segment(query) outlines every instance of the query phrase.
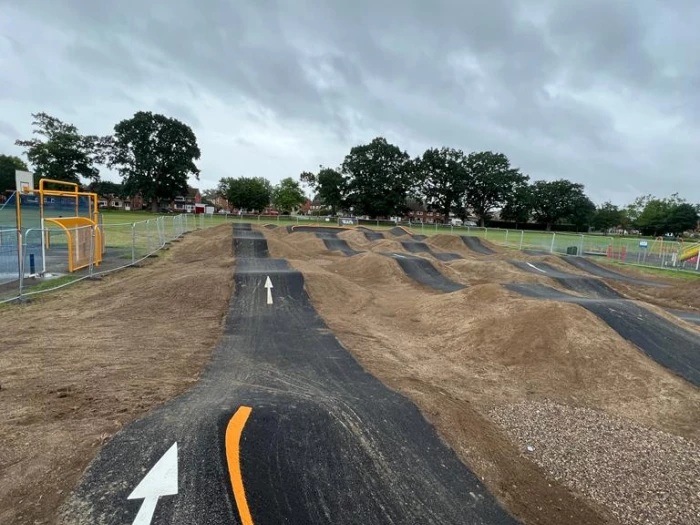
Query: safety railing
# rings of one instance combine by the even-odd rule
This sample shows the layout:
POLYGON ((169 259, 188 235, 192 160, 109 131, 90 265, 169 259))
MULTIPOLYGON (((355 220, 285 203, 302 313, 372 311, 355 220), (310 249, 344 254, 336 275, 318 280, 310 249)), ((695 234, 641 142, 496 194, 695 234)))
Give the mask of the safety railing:
POLYGON ((226 219, 201 214, 164 216, 142 221, 71 228, 28 228, 19 235, 16 229, 0 228, 0 303, 19 300, 67 286, 86 279, 95 279, 104 274, 139 264, 188 232, 222 224, 226 219), (71 265, 70 261, 87 262, 79 271, 70 272, 71 265), (102 254, 101 260, 96 256, 99 250, 102 254))

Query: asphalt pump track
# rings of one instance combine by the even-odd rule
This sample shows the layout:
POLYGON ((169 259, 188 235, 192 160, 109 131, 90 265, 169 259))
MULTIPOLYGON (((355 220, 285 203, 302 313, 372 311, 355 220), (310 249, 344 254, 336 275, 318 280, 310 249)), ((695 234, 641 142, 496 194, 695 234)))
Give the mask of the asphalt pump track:
POLYGON ((700 337, 695 333, 685 329, 642 307, 628 300, 613 298, 609 299, 578 297, 541 284, 513 284, 504 285, 510 290, 530 298, 555 300, 577 304, 593 313, 606 323, 622 337, 636 346, 652 359, 695 385, 700 387, 700 337))
POLYGON ((303 275, 289 267, 285 260, 268 258, 266 240, 244 225, 234 225, 236 253, 234 289, 222 337, 198 383, 188 391, 121 430, 101 450, 62 509, 63 522, 75 524, 260 524, 264 525, 363 524, 516 524, 473 474, 441 440, 414 405, 365 372, 330 332, 305 293, 303 275))
POLYGON ((480 238, 473 236, 460 236, 461 240, 467 248, 476 253, 483 255, 492 255, 496 254, 496 252, 482 243, 480 238))
POLYGON ((435 252, 429 245, 424 242, 418 241, 400 241, 402 246, 407 252, 416 254, 419 253, 425 253, 430 255, 441 261, 451 261, 464 258, 460 255, 455 253, 443 252, 435 252))

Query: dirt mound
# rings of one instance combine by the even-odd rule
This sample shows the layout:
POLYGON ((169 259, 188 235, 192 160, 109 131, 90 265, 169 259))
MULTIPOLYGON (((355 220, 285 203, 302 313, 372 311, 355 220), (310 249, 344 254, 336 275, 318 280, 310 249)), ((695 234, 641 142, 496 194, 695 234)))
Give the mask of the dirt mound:
POLYGON ((368 252, 346 259, 335 261, 326 268, 331 271, 355 282, 367 286, 371 286, 375 285, 384 286, 392 285, 401 283, 409 285, 414 284, 406 275, 395 261, 388 257, 379 254, 368 252))
POLYGON ((365 250, 369 249, 371 243, 366 237, 363 231, 357 230, 351 230, 349 231, 344 231, 338 234, 338 238, 342 239, 348 242, 350 246, 356 249, 360 249, 365 250))
POLYGON ((4 329, 0 354, 2 385, 0 392, 0 524, 55 523, 57 508, 102 444, 123 426, 187 389, 195 382, 219 336, 231 293, 233 280, 232 229, 231 224, 187 234, 169 250, 139 269, 129 269, 106 276, 103 281, 75 285, 26 305, 5 308, 0 315, 4 329))
POLYGON ((272 257, 290 258, 301 258, 305 259, 328 253, 328 251, 322 240, 317 237, 314 233, 306 232, 288 234, 282 237, 278 237, 274 243, 271 237, 270 253, 272 257))
POLYGON ((476 254, 466 248, 464 244, 458 236, 446 234, 436 234, 428 238, 426 242, 431 246, 447 251, 455 252, 467 256, 472 257, 476 254))
POLYGON ((403 247, 400 241, 391 239, 383 239, 371 242, 365 249, 369 248, 370 249, 375 252, 394 252, 405 253, 406 251, 403 247))
POLYGON ((509 283, 513 282, 524 283, 549 282, 543 281, 541 277, 521 271, 514 266, 504 261, 499 260, 489 261, 470 259, 463 259, 452 262, 448 265, 450 270, 458 273, 472 285, 491 283, 509 283))

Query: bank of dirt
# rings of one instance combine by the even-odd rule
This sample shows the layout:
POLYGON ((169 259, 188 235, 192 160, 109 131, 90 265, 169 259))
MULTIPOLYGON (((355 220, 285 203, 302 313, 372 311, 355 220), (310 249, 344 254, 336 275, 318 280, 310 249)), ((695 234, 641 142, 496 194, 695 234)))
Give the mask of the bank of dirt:
MULTIPOLYGON (((592 314, 573 304, 529 300, 505 290, 499 283, 545 279, 520 272, 497 257, 456 261, 443 266, 471 287, 451 294, 437 294, 401 277, 394 262, 372 252, 352 259, 329 260, 322 256, 289 261, 305 275, 307 290, 319 312, 342 342, 371 374, 412 399, 444 438, 510 510, 529 524, 584 524, 621 523, 605 505, 569 487, 578 486, 554 479, 551 473, 531 459, 491 416, 494 409, 526 401, 554 402, 564 406, 588 408, 696 442, 700 439, 700 391, 652 361, 592 314)), ((291 255, 283 240, 271 256, 287 257, 291 255)), ((457 245, 440 242, 442 248, 456 251, 457 245)))
POLYGON ((103 281, 80 284, 26 305, 5 308, 0 315, 0 437, 0 522, 4 525, 53 524, 58 508, 102 444, 123 426, 193 385, 218 339, 232 289, 233 265, 230 225, 189 234, 143 268, 126 270, 106 276, 103 281))

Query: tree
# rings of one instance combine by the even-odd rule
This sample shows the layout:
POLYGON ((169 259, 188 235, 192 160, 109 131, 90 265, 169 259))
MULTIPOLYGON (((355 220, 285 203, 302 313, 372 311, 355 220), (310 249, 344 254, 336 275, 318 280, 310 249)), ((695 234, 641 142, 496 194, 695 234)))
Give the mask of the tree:
POLYGON ((449 215, 459 204, 468 186, 467 173, 465 166, 465 154, 460 150, 445 148, 438 149, 434 148, 426 150, 421 158, 416 160, 417 179, 419 182, 420 194, 430 208, 439 210, 444 217, 445 223, 449 222, 449 215))
POLYGON ((98 181, 92 183, 88 185, 87 189, 91 192, 96 193, 101 196, 106 196, 110 195, 112 196, 124 198, 130 196, 126 194, 123 184, 116 183, 109 181, 98 181))
POLYGON ((27 149, 24 153, 34 169, 35 177, 40 178, 47 178, 70 182, 81 183, 79 176, 89 180, 99 180, 99 171, 96 166, 106 162, 108 153, 111 146, 111 137, 84 136, 79 134, 77 128, 45 113, 32 114, 34 129, 33 133, 42 136, 44 140, 37 138, 25 140, 18 140, 14 143, 27 149))
POLYGON ((519 187, 530 178, 520 173, 519 169, 511 168, 509 160, 504 154, 487 151, 468 154, 465 164, 469 183, 466 192, 466 202, 480 221, 481 227, 485 226, 485 222, 490 216, 493 209, 503 207, 514 195, 519 187))
POLYGON ((619 226, 624 223, 624 212, 615 205, 609 202, 606 202, 597 208, 590 224, 596 229, 605 231, 613 227, 619 226))
POLYGON ((289 214, 306 202, 306 198, 300 186, 299 182, 290 177, 282 180, 278 185, 274 187, 272 194, 272 201, 276 209, 283 214, 289 214))
POLYGON ((696 229, 698 225, 698 208, 686 202, 673 206, 666 220, 666 228, 667 232, 672 233, 676 235, 680 235, 686 231, 696 229))
POLYGON ((555 223, 565 219, 572 220, 582 208, 589 208, 590 199, 584 194, 584 185, 563 179, 554 181, 536 181, 532 186, 533 217, 539 222, 546 224, 546 228, 549 232, 555 223))
POLYGON ((266 207, 270 205, 272 196, 272 187, 270 183, 267 179, 260 177, 251 178, 243 177, 237 178, 224 178, 220 180, 218 190, 225 195, 228 200, 230 205, 241 210, 262 212, 266 207))
POLYGON ((680 235, 685 231, 696 228, 698 219, 698 209, 679 197, 677 193, 668 198, 660 199, 649 196, 645 201, 645 206, 636 221, 636 225, 644 235, 660 235, 668 233, 680 235))
POLYGON ((516 229, 518 224, 527 223, 530 219, 532 215, 533 205, 533 199, 531 187, 526 182, 517 186, 516 190, 508 197, 501 211, 501 219, 516 222, 516 229))
POLYGON ((353 206, 356 214, 374 217, 389 217, 403 212, 407 196, 414 188, 414 167, 408 154, 402 151, 396 146, 388 143, 385 138, 377 137, 369 144, 353 147, 344 160, 341 172, 348 177, 347 187, 348 195, 347 199, 348 205, 353 206))
POLYGON ((331 214, 334 215, 341 209, 346 207, 345 201, 347 193, 347 182, 344 176, 336 170, 329 168, 324 168, 321 166, 319 173, 303 172, 300 176, 300 181, 308 185, 324 205, 330 207, 331 214))
POLYGON ((0 196, 8 190, 13 191, 16 189, 15 175, 15 171, 28 171, 28 167, 20 157, 5 155, 0 155, 0 196))
POLYGON ((152 210, 157 212, 160 200, 172 200, 175 196, 187 194, 189 175, 199 179, 199 170, 194 162, 200 158, 200 152, 195 134, 190 127, 179 120, 162 115, 142 111, 137 113, 130 119, 123 120, 115 126, 114 144, 111 157, 110 166, 117 168, 123 179, 126 192, 132 195, 140 193, 144 200, 151 203, 152 210))
POLYGON ((582 230, 587 230, 589 227, 596 213, 596 206, 587 196, 583 195, 573 199, 571 215, 568 218, 571 223, 576 227, 577 231, 582 230))

